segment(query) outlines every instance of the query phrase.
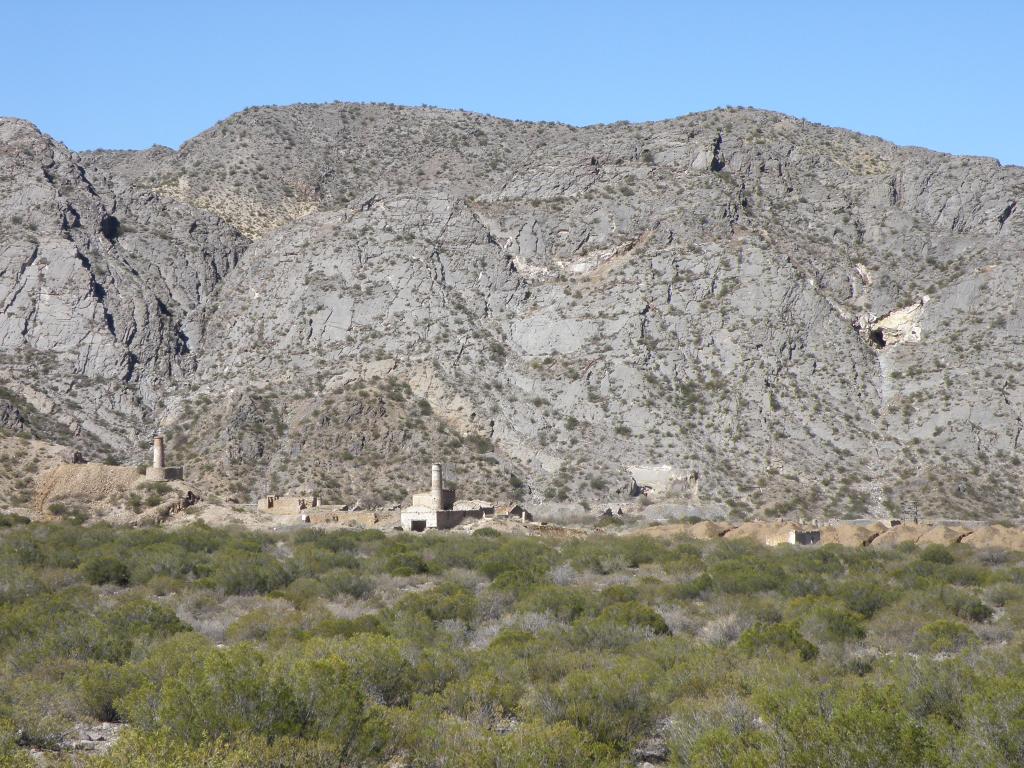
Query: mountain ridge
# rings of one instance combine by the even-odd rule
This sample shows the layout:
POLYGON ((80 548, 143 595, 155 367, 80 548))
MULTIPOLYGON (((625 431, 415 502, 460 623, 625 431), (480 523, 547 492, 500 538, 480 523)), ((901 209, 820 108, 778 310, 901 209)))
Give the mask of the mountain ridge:
POLYGON ((603 503, 636 489, 628 467, 670 465, 673 478, 644 499, 698 512, 835 514, 950 511, 967 516, 1019 513, 1017 456, 1024 392, 1017 381, 1020 319, 1014 303, 1024 231, 1017 202, 1024 193, 1024 170, 992 160, 938 154, 758 110, 724 109, 650 123, 577 127, 512 121, 464 112, 332 103, 243 110, 172 150, 71 152, 31 139, 0 176, 4 213, 34 221, 37 230, 11 225, 0 232, 0 301, 6 321, 0 347, 8 360, 67 349, 21 331, 53 269, 30 285, 23 268, 33 235, 74 271, 83 321, 99 335, 84 347, 115 350, 133 367, 50 362, 58 387, 27 377, 20 362, 2 386, 59 414, 67 396, 102 406, 104 425, 80 418, 65 426, 76 444, 120 459, 136 459, 146 431, 161 422, 213 492, 245 500, 288 483, 315 486, 341 498, 394 502, 406 496, 431 458, 451 458, 467 493, 603 503), (72 227, 61 211, 80 198, 89 215, 72 227), (58 184, 34 174, 25 149, 45 171, 51 158, 58 184))

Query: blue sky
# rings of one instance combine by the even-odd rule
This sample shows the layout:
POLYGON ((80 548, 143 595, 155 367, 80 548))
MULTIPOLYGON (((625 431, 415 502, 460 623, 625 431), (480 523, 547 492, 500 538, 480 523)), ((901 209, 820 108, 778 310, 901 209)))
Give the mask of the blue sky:
POLYGON ((0 47, 0 114, 27 118, 73 148, 141 148, 156 143, 175 146, 233 112, 250 105, 332 101, 375 101, 463 108, 507 117, 586 124, 622 120, 654 120, 725 105, 755 106, 943 151, 994 156, 1005 163, 1024 164, 1024 2, 873 1, 805 2, 556 2, 303 2, 148 0, 121 2, 0 0, 3 43, 0 47))

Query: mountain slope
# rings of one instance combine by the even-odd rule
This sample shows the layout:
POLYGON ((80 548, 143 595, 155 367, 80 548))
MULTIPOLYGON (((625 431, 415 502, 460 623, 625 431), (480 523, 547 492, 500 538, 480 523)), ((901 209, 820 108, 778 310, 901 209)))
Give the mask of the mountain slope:
MULTIPOLYGON (((451 461, 462 494, 601 501, 622 497, 634 467, 669 465, 671 478, 649 498, 741 513, 857 514, 890 510, 968 516, 1019 513, 1018 452, 1022 421, 1020 281, 1024 171, 981 158, 950 157, 756 110, 719 110, 657 123, 586 127, 523 123, 445 110, 335 104, 246 109, 172 151, 71 153, 39 136, 8 173, 5 208, 39 211, 38 225, 113 274, 99 300, 70 250, 62 259, 82 283, 56 285, 59 295, 72 297, 93 366, 60 357, 50 375, 62 385, 87 371, 107 398, 135 403, 115 411, 123 426, 86 432, 120 457, 137 455, 114 435, 141 435, 159 421, 172 432, 172 446, 211 488, 239 498, 306 484, 346 501, 396 501, 421 484, 422 467, 436 457, 451 461), (64 228, 61 205, 75 198, 91 215, 85 227, 64 228), (52 154, 68 182, 55 194, 37 179, 52 154), (104 216, 118 218, 118 235, 103 238, 104 216), (26 204, 26 185, 48 200, 26 204), (113 333, 101 320, 112 305, 113 333)), ((0 278, 0 301, 24 284, 21 229, 0 235, 9 266, 0 278)), ((0 346, 14 356, 56 348, 50 337, 6 332, 0 346)), ((5 328, 19 328, 40 299, 25 299, 24 310, 4 313, 5 328)), ((14 373, 25 397, 45 388, 14 373)))

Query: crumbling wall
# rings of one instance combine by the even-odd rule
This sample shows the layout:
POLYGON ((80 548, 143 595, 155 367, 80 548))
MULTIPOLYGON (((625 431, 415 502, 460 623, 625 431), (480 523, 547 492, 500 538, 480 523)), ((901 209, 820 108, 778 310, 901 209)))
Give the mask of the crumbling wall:
POLYGON ((328 524, 333 523, 358 525, 364 527, 371 527, 379 521, 376 513, 372 511, 365 511, 355 512, 329 507, 318 507, 301 513, 301 519, 305 522, 312 524, 328 524))
MULTIPOLYGON (((412 495, 412 506, 433 508, 433 497, 431 492, 417 493, 412 495)), ((451 510, 455 502, 455 491, 448 489, 443 489, 441 496, 441 508, 445 510, 451 510)))
POLYGON ((304 511, 319 508, 319 499, 314 496, 267 496, 259 499, 257 503, 257 510, 276 515, 297 515, 304 511))
POLYGON ((400 516, 402 530, 411 531, 415 530, 446 529, 453 528, 464 520, 464 512, 455 510, 435 510, 421 506, 414 506, 405 509, 400 516), (421 529, 416 524, 423 524, 421 529))

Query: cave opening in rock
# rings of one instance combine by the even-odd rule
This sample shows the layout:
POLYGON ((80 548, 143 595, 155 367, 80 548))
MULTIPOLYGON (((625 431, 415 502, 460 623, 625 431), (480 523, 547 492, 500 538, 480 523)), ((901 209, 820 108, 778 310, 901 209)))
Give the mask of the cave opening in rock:
POLYGON ((879 348, 883 348, 886 346, 886 342, 883 331, 880 329, 875 329, 870 332, 869 337, 872 343, 879 348))
POLYGON ((109 240, 114 240, 121 232, 120 221, 115 216, 106 215, 101 219, 100 226, 102 234, 109 240))

